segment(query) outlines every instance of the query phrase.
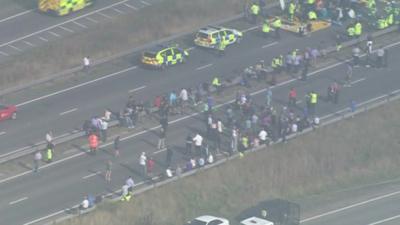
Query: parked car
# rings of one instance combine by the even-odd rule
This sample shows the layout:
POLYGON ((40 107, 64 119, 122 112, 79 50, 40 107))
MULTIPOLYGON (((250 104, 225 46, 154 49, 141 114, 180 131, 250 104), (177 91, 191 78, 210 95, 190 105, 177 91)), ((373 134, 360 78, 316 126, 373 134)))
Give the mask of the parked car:
POLYGON ((274 225, 274 223, 270 221, 256 217, 251 217, 241 221, 241 225, 274 225))
POLYGON ((206 215, 195 218, 191 221, 188 222, 188 225, 229 225, 229 221, 227 219, 213 216, 206 215))
POLYGON ((3 121, 9 119, 16 119, 17 115, 17 110, 16 106, 12 105, 4 105, 0 104, 0 121, 3 121))

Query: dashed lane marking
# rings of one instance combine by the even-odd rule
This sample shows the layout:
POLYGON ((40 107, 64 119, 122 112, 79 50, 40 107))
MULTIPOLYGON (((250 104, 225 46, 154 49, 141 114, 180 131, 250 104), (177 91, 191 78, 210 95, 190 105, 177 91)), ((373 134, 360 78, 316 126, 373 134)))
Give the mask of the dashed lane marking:
POLYGON ((8 56, 10 55, 2 51, 0 51, 0 54, 4 56, 8 56))
POLYGON ((140 10, 138 8, 134 6, 127 3, 124 3, 125 6, 134 10, 136 11, 140 10))
POLYGON ((22 198, 21 198, 17 200, 9 202, 9 205, 13 205, 26 200, 28 199, 28 197, 24 197, 22 198))
POLYGON ((78 22, 74 21, 73 22, 73 23, 83 28, 87 28, 88 27, 78 22))
POLYGON ((134 89, 129 90, 128 93, 132 93, 143 89, 147 87, 146 86, 142 86, 134 89))
POLYGON ((65 111, 59 114, 61 116, 71 113, 78 110, 76 109, 78 108, 73 108, 73 109, 65 111))
POLYGON ((5 130, 4 132, 3 130, 1 133, 0 131, 0 136, 6 134, 5 130))
POLYGON ((23 51, 19 48, 12 45, 7 45, 10 47, 17 51, 18 51, 22 52, 23 51))
POLYGON ((209 63, 211 64, 209 64, 196 68, 196 70, 201 70, 212 66, 214 64, 209 63))
POLYGON ((63 26, 59 26, 59 28, 60 28, 71 33, 74 33, 74 31, 70 29, 63 26))
POLYGON ((101 173, 102 172, 98 171, 94 173, 92 173, 81 178, 83 179, 87 179, 95 176, 101 174, 101 173))
POLYGON ((116 8, 111 8, 118 13, 123 14, 124 14, 126 13, 116 8))
POLYGON ((28 41, 23 41, 24 43, 32 47, 33 47, 37 46, 28 41))
POLYGON ((48 40, 40 36, 39 39, 43 41, 48 42, 48 40))
POLYGON ((367 79, 366 78, 363 78, 356 80, 350 83, 353 85, 355 84, 363 81, 367 79))
POLYGON ((98 23, 98 21, 89 17, 86 17, 86 19, 94 23, 98 23))
POLYGON ((98 14, 109 19, 112 19, 112 17, 103 13, 99 12, 98 13, 98 14))
POLYGON ((52 31, 49 31, 47 32, 54 36, 59 37, 60 37, 60 35, 52 31))
POLYGON ((279 43, 277 42, 273 42, 262 46, 262 48, 267 48, 275 45, 279 43))
POLYGON ((151 6, 151 4, 147 2, 142 0, 141 3, 145 4, 143 5, 151 6))

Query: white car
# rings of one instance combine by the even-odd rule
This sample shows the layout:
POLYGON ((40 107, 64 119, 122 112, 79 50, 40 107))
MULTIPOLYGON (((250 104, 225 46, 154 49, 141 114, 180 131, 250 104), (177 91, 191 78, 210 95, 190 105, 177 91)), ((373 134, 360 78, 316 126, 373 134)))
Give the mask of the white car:
POLYGON ((242 221, 241 222, 242 225, 274 225, 274 223, 270 221, 256 217, 251 217, 249 218, 248 218, 242 221))
POLYGON ((188 223, 188 224, 193 225, 229 225, 229 221, 227 219, 213 216, 205 215, 196 218, 188 223))

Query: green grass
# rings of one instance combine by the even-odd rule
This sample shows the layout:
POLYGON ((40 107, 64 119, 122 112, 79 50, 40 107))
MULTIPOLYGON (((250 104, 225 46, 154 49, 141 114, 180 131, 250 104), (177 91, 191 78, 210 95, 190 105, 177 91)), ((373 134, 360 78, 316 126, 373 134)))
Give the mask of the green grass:
POLYGON ((131 203, 104 203, 99 209, 88 215, 65 222, 65 225, 91 224, 102 225, 110 224, 117 225, 127 224, 144 225, 179 225, 192 218, 204 214, 220 215, 232 219, 240 212, 262 200, 278 197, 293 199, 311 195, 327 193, 351 187, 398 177, 399 173, 400 154, 398 150, 400 146, 397 135, 400 130, 399 119, 400 101, 357 116, 353 119, 344 121, 321 128, 316 131, 297 138, 284 145, 280 144, 255 153, 248 154, 242 159, 236 159, 223 165, 150 191, 136 197, 131 203))

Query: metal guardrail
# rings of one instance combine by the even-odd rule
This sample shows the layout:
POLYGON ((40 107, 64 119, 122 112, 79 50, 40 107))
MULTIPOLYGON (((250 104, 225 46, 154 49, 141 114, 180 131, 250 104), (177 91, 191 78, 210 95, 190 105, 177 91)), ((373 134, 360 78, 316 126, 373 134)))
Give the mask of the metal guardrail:
MULTIPOLYGON (((31 154, 38 150, 44 150, 46 146, 45 142, 40 142, 40 143, 32 145, 28 147, 23 148, 19 151, 12 154, 5 154, 4 157, 0 157, 0 164, 31 154)), ((65 143, 85 136, 85 134, 83 131, 75 130, 68 133, 68 135, 64 135, 60 138, 55 138, 54 142, 56 145, 65 143)), ((378 37, 398 30, 397 26, 393 26, 384 30, 380 30, 371 34, 373 38, 374 37, 378 37)), ((357 39, 350 40, 341 44, 344 47, 349 47, 357 44, 361 42, 366 40, 368 35, 366 34, 357 39)), ((326 53, 328 54, 336 52, 336 47, 332 46, 326 48, 326 53)), ((118 121, 112 121, 109 125, 110 128, 118 125, 118 121)), ((238 15, 240 16, 233 17, 233 19, 241 18, 242 14, 238 15)), ((230 86, 237 85, 237 83, 231 83, 230 86)), ((114 58, 118 58, 124 55, 122 54, 117 57, 116 55, 114 58)), ((174 38, 178 37, 180 35, 175 35, 174 38)), ((222 22, 226 22, 230 20, 225 20, 222 22)), ((105 61, 100 63, 107 62, 105 61)), ((141 48, 145 48, 144 46, 141 48)), ((229 19, 232 20, 232 18, 229 19)), ((183 35, 185 34, 180 34, 183 35)), ((128 53, 123 53, 126 54, 128 53)))

